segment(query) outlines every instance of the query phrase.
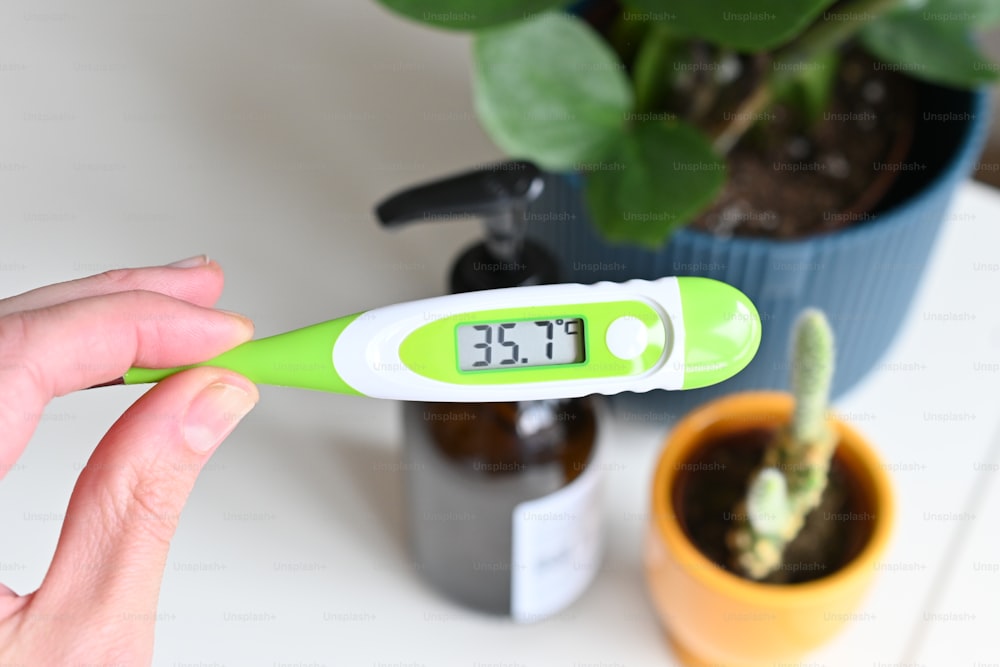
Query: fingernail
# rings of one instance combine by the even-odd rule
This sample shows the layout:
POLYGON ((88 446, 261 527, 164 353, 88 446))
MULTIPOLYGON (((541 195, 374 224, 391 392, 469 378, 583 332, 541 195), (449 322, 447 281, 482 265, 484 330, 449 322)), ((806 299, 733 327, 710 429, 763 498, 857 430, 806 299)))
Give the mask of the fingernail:
POLYGON ((214 383, 201 391, 194 399, 190 405, 184 420, 183 431, 186 442, 191 449, 200 454, 204 454, 215 448, 236 426, 240 421, 255 405, 257 399, 241 387, 224 383, 214 383))
POLYGON ((254 323, 250 318, 240 313, 223 309, 217 309, 218 311, 238 320, 241 321, 248 330, 250 335, 252 336, 254 329, 254 323))
POLYGON ((206 265, 209 261, 208 255, 202 254, 167 264, 166 266, 172 268, 194 268, 206 265))

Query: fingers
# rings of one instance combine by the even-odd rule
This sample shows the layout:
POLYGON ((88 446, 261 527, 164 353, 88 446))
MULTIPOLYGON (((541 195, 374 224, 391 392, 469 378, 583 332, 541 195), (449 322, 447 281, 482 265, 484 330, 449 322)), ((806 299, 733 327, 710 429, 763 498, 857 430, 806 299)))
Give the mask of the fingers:
MULTIPOLYGON (((257 388, 245 378, 222 369, 196 368, 165 379, 142 397, 109 429, 83 470, 72 495, 52 564, 31 605, 55 613, 86 612, 96 626, 125 641, 148 641, 144 628, 151 634, 160 585, 170 543, 184 505, 199 473, 216 447, 258 400, 257 388)), ((122 654, 133 655, 140 647, 120 647, 122 654)))
POLYGON ((11 466, 23 449, 46 403, 53 397, 119 377, 131 366, 166 367, 195 363, 208 359, 249 339, 252 334, 252 324, 243 317, 194 305, 152 292, 123 292, 76 300, 45 308, 17 313, 0 318, 0 435, 0 469, 11 466))
POLYGON ((0 317, 21 311, 42 308, 77 299, 120 292, 139 290, 157 292, 199 305, 210 306, 216 302, 223 288, 223 274, 220 266, 203 255, 166 266, 115 270, 80 279, 43 287, 18 295, 0 300, 0 317))

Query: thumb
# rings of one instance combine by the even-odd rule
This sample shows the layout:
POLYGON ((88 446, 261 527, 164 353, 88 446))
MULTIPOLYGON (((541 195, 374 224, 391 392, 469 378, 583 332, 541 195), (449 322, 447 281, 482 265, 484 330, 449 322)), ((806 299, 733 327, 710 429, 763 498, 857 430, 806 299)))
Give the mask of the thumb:
POLYGON ((151 630, 168 549, 181 512, 198 475, 209 456, 258 400, 257 388, 242 376, 217 368, 195 368, 167 378, 142 396, 111 428, 95 450, 74 488, 53 562, 32 604, 48 607, 52 604, 66 612, 103 616, 105 623, 130 619, 147 621, 151 630))

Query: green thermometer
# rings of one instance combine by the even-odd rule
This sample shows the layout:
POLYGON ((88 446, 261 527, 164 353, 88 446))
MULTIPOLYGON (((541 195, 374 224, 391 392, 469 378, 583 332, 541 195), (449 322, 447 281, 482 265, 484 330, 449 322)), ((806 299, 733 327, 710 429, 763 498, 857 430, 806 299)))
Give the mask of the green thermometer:
MULTIPOLYGON (((250 341, 199 365, 221 367, 241 373, 253 382, 389 399, 456 402, 484 402, 566 398, 633 391, 692 389, 718 383, 738 373, 752 360, 760 343, 761 327, 757 311, 747 297, 730 285, 706 278, 668 277, 651 281, 635 280, 619 283, 541 285, 455 294, 381 307, 271 337, 250 341)), ((123 376, 124 384, 155 382, 191 366, 166 369, 133 368, 123 376)))

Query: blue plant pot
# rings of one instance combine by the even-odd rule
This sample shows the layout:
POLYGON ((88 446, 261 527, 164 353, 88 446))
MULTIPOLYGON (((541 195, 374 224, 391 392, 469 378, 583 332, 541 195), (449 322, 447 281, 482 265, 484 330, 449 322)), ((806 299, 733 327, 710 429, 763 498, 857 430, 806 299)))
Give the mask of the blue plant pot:
POLYGON ((658 250, 605 243, 590 222, 577 175, 550 175, 544 192, 528 212, 529 235, 548 247, 562 262, 566 281, 586 283, 634 278, 652 279, 668 275, 709 277, 735 285, 754 301, 762 318, 763 333, 760 351, 748 367, 737 376, 717 386, 683 392, 656 391, 645 394, 621 394, 613 403, 624 418, 668 423, 704 402, 721 395, 749 389, 788 389, 789 338, 796 316, 806 307, 818 307, 826 313, 837 336, 837 364, 832 392, 835 398, 851 388, 876 366, 905 319, 955 189, 973 171, 987 134, 988 96, 984 91, 970 92, 920 85, 917 104, 922 116, 917 119, 914 142, 906 163, 926 164, 926 168, 902 173, 869 219, 838 232, 792 241, 734 237, 724 238, 684 228, 673 235, 666 246, 658 250), (943 113, 962 120, 941 122, 943 113))

